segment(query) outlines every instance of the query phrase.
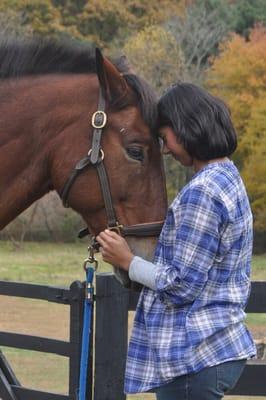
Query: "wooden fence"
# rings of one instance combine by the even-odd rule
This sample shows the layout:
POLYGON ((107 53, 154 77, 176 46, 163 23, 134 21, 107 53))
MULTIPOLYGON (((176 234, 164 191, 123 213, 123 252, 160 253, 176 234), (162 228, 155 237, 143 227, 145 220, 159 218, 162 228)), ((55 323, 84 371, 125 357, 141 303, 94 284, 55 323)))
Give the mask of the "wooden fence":
MULTIPOLYGON (((12 282, 0 281, 0 295, 37 299, 67 305, 69 306, 70 318, 70 326, 69 335, 70 339, 68 342, 64 341, 41 337, 8 332, 0 332, 0 346, 6 346, 16 348, 31 350, 55 354, 69 358, 69 386, 68 395, 63 395, 35 390, 21 386, 10 365, 1 351, 0 354, 0 400, 75 400, 77 392, 79 380, 79 371, 80 349, 82 326, 83 311, 84 291, 84 285, 79 281, 73 282, 69 289, 46 286, 12 282)), ((89 399, 92 394, 88 394, 89 399)))
MULTIPOLYGON (((128 315, 128 311, 135 310, 138 298, 138 294, 122 288, 113 276, 109 274, 100 274, 96 276, 97 286, 97 299, 95 347, 95 385, 94 400, 123 400, 127 398, 123 393, 123 380, 128 338, 128 329, 127 325, 128 315)), ((266 360, 253 360, 248 362, 238 383, 230 395, 257 396, 266 396, 266 360)), ((246 312, 251 313, 266 313, 266 282, 252 282, 252 288, 246 312)))
MULTIPOLYGON (((83 308, 84 285, 80 282, 73 282, 69 289, 12 282, 0 282, 0 295, 4 295, 37 299, 70 305, 70 338, 69 342, 7 332, 0 332, 0 345, 51 353, 62 355, 69 358, 69 395, 62 395, 40 391, 22 387, 17 379, 5 357, 0 352, 0 400, 77 400, 77 395, 83 308)), ((94 344, 90 359, 89 390, 87 394, 87 400, 125 400, 126 396, 123 392, 123 382, 128 339, 128 312, 135 310, 138 298, 138 294, 121 287, 111 273, 96 274, 96 315, 94 327, 94 344), (94 353, 94 366, 92 369, 92 353, 94 353)), ((266 396, 266 360, 255 360, 248 363, 236 387, 230 394, 248 396, 266 396)), ((252 313, 266 313, 266 282, 252 282, 252 291, 246 311, 252 313)))

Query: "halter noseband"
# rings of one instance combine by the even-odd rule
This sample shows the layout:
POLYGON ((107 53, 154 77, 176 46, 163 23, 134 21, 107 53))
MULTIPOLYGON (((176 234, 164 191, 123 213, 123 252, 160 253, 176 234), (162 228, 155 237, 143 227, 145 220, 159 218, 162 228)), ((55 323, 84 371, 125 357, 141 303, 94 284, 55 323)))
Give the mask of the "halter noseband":
MULTIPOLYGON (((80 160, 65 183, 61 192, 62 201, 64 206, 68 208, 67 199, 72 186, 76 178, 90 165, 95 166, 97 171, 106 211, 108 224, 107 228, 123 236, 136 236, 140 237, 149 236, 158 236, 162 230, 163 221, 125 226, 118 222, 113 205, 108 177, 106 171, 103 161, 104 159, 104 152, 101 147, 101 138, 103 129, 106 125, 107 121, 107 116, 105 112, 105 100, 100 86, 98 109, 93 115, 91 121, 93 128, 92 146, 86 157, 80 160)), ((79 233, 79 239, 90 233, 88 228, 84 228, 79 233)))

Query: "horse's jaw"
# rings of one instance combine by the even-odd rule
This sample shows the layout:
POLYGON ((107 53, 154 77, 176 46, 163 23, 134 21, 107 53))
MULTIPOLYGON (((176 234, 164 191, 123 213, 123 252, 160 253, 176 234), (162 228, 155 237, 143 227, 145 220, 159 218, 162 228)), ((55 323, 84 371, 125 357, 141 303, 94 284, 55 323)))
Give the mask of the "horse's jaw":
MULTIPOLYGON (((149 261, 153 261, 154 252, 158 238, 135 238, 127 238, 127 241, 131 250, 133 254, 141 257, 149 261)), ((143 287, 139 283, 131 281, 127 272, 113 265, 115 276, 117 279, 124 287, 132 289, 138 291, 143 287)))

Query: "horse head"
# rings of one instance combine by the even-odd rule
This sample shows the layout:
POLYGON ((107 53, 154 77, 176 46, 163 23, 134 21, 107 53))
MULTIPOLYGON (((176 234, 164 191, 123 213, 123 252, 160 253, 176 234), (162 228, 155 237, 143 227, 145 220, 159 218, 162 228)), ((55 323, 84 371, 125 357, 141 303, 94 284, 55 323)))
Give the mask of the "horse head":
MULTIPOLYGON (((32 69, 32 73, 22 73, 14 88, 2 85, 3 94, 10 90, 17 90, 14 98, 9 94, 11 103, 16 102, 17 114, 20 124, 15 124, 11 116, 6 124, 20 140, 20 152, 9 154, 13 159, 8 170, 17 167, 17 176, 22 168, 27 178, 23 180, 23 190, 28 190, 16 207, 17 211, 11 210, 6 220, 7 222, 49 190, 56 190, 60 195, 79 160, 88 159, 93 150, 104 165, 109 185, 110 197, 117 221, 123 226, 150 223, 164 219, 167 205, 164 176, 159 143, 156 133, 157 107, 156 97, 149 86, 120 63, 116 65, 97 51, 93 67, 86 74, 86 66, 80 65, 62 73, 62 66, 57 70, 50 67, 45 71, 32 69), (94 114, 100 105, 99 96, 103 98, 105 124, 102 129, 100 141, 96 147, 93 137, 95 118, 94 114), (31 110, 27 107, 31 95, 34 100, 31 104, 31 110), (27 183, 32 186, 26 189, 27 183)), ((92 234, 96 235, 108 226, 108 221, 103 191, 96 168, 88 162, 86 168, 74 178, 67 195, 67 204, 82 216, 92 234)), ((127 239, 133 252, 148 259, 152 257, 156 242, 156 237, 141 238, 131 237, 127 239)), ((119 279, 127 286, 129 282, 127 274, 120 273, 119 279)), ((82 61, 85 65, 87 59, 83 49, 82 61)), ((22 196, 17 189, 17 197, 22 196)), ((5 206, 8 210, 8 197, 5 206)))

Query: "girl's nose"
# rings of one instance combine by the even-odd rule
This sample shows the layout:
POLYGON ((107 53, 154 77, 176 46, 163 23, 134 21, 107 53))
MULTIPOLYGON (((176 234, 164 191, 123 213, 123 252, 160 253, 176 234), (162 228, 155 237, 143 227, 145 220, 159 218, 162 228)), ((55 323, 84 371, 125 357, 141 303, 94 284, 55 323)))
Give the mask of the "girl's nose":
POLYGON ((162 150, 162 154, 169 154, 170 152, 170 151, 165 143, 164 142, 162 150))
POLYGON ((159 138, 160 148, 162 154, 169 154, 170 152, 167 146, 166 145, 165 141, 161 138, 159 138))

